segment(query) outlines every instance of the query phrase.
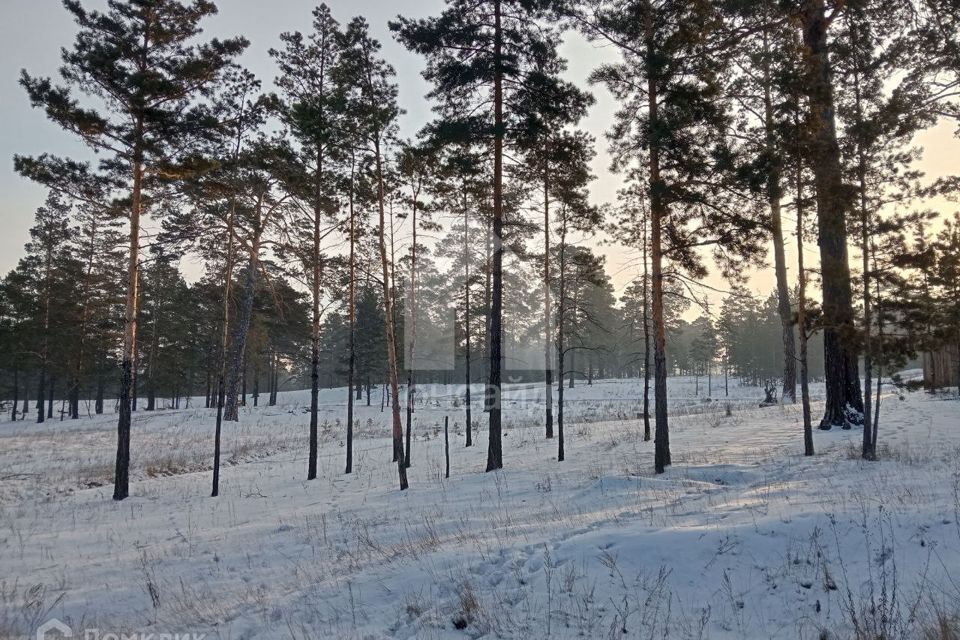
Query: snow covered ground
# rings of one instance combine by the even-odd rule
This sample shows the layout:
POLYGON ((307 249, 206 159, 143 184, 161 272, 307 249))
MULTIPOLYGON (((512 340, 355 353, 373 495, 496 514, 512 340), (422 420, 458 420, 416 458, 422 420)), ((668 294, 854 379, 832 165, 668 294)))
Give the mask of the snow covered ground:
POLYGON ((713 380, 713 401, 705 401, 705 379, 695 396, 693 379, 670 379, 672 469, 654 477, 652 442, 642 442, 638 381, 600 381, 568 391, 566 462, 556 462, 556 442, 543 439, 541 385, 514 385, 505 395, 504 471, 486 474, 485 416, 475 403, 475 447, 463 447, 463 406, 455 388, 424 388, 416 413, 409 491, 399 492, 387 432, 389 412, 359 404, 354 474, 343 475, 345 389, 323 391, 319 480, 306 482, 307 393, 282 393, 279 406, 244 409, 239 424, 226 424, 220 498, 209 498, 213 412, 201 408, 135 414, 131 498, 118 504, 110 499, 116 416, 0 424, 0 636, 28 635, 53 616, 71 626, 75 633, 205 634, 207 638, 771 638, 848 638, 886 630, 886 637, 922 637, 939 620, 949 628, 960 607, 960 405, 955 396, 918 393, 885 396, 880 427, 881 462, 864 463, 857 458, 859 431, 815 432, 817 456, 803 458, 799 406, 758 408, 763 390, 731 384, 729 401, 723 395, 723 380, 713 380), (443 417, 450 416, 451 477, 444 480, 443 417))

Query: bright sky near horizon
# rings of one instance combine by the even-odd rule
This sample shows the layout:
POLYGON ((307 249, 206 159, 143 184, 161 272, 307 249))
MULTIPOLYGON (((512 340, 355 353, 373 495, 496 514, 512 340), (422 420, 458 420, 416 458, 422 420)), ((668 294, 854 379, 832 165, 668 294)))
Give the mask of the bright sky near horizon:
MULTIPOLYGON (((76 157, 90 157, 90 152, 74 136, 61 130, 47 120, 41 110, 32 109, 18 81, 20 69, 25 68, 33 75, 56 76, 61 48, 73 45, 76 27, 59 0, 0 0, 0 222, 4 231, 0 236, 0 273, 7 273, 22 255, 35 210, 45 199, 45 189, 17 175, 13 169, 13 154, 38 155, 45 152, 76 157)), ((343 23, 355 15, 364 15, 371 26, 372 34, 381 41, 385 58, 396 68, 400 105, 405 111, 400 123, 403 136, 411 136, 431 118, 430 105, 423 97, 430 87, 420 76, 424 60, 393 41, 386 22, 398 14, 418 18, 439 13, 443 0, 326 0, 336 18, 343 23)), ((318 0, 218 0, 219 14, 205 24, 205 35, 222 37, 243 34, 251 43, 241 62, 262 80, 268 90, 277 72, 266 51, 277 44, 277 35, 285 31, 310 31, 311 10, 318 0)), ((597 179, 591 187, 594 203, 612 202, 621 179, 609 172, 604 133, 610 123, 615 106, 604 87, 591 87, 597 101, 581 126, 597 138, 599 152, 593 166, 597 179)), ((960 139, 953 136, 953 126, 943 124, 918 136, 917 143, 926 149, 920 168, 931 178, 960 173, 960 139)), ((568 79, 586 87, 586 77, 599 63, 615 59, 615 50, 585 42, 580 36, 567 36, 561 51, 569 62, 568 79)), ((596 249, 607 256, 608 269, 618 293, 639 273, 631 253, 617 246, 605 245, 596 249)), ((772 269, 750 273, 750 288, 766 294, 773 289, 772 269)), ((930 204, 948 216, 958 208, 952 203, 940 202, 930 204)), ((795 239, 788 238, 788 264, 795 264, 795 239)), ((807 262, 815 267, 817 255, 816 246, 809 242, 807 262)), ((89 8, 103 8, 106 0, 83 0, 89 8)), ((722 290, 726 286, 719 276, 711 276, 709 284, 722 290)), ((788 213, 785 228, 792 230, 791 217, 788 213)), ((795 268, 790 269, 790 281, 795 281, 795 268)), ((716 301, 720 294, 711 294, 716 301)))

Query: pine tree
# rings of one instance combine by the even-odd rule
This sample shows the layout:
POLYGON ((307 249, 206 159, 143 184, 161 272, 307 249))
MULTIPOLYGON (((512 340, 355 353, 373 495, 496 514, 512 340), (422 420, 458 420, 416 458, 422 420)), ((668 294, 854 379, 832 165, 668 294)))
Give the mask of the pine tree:
POLYGON ((357 143, 362 145, 372 164, 371 180, 376 190, 376 200, 379 222, 378 239, 386 320, 385 325, 386 347, 393 425, 394 456, 397 460, 400 490, 408 489, 406 457, 403 450, 403 428, 400 411, 396 324, 396 300, 391 271, 395 261, 387 254, 386 189, 386 161, 385 146, 394 134, 399 109, 396 103, 397 88, 393 81, 394 69, 377 55, 381 45, 369 36, 367 23, 361 18, 356 18, 349 24, 345 37, 343 71, 346 83, 354 89, 347 98, 348 107, 357 117, 357 143))
MULTIPOLYGON (((136 363, 138 280, 141 216, 150 204, 150 192, 156 182, 181 173, 177 155, 195 139, 216 128, 209 112, 199 101, 210 94, 230 60, 246 47, 245 39, 193 43, 203 19, 217 12, 214 3, 200 0, 187 4, 173 0, 109 0, 107 12, 87 11, 78 0, 63 1, 80 28, 74 47, 63 51, 62 87, 22 71, 21 82, 34 106, 44 108, 48 117, 61 127, 80 136, 85 143, 108 156, 100 166, 123 179, 124 190, 129 188, 129 241, 125 322, 114 499, 121 500, 128 496, 131 401, 136 363), (86 106, 73 96, 79 92, 104 107, 86 106)), ((18 157, 15 162, 20 173, 39 179, 49 159, 44 156, 35 159, 18 157)))
POLYGON ((414 20, 401 17, 389 25, 400 41, 410 49, 426 57, 428 62, 424 77, 435 85, 429 96, 440 101, 437 110, 443 123, 437 129, 463 140, 491 143, 493 155, 489 332, 489 374, 485 402, 489 415, 489 430, 487 472, 502 468, 502 409, 500 401, 503 352, 503 268, 505 205, 504 173, 504 148, 511 125, 519 115, 516 102, 529 72, 543 66, 543 60, 556 60, 554 33, 538 22, 546 17, 547 2, 540 0, 449 0, 440 17, 414 20))
MULTIPOLYGON (((458 220, 449 226, 449 233, 440 242, 438 250, 455 255, 456 259, 448 276, 450 280, 460 282, 461 295, 457 302, 463 346, 465 432, 467 448, 473 445, 473 429, 471 385, 473 381, 472 348, 480 323, 474 320, 479 311, 476 307, 477 296, 472 293, 480 282, 479 277, 482 268, 477 262, 478 258, 473 249, 473 244, 479 235, 477 210, 483 212, 487 205, 487 186, 483 152, 466 143, 446 145, 442 152, 438 178, 431 185, 432 195, 438 207, 456 214, 458 220)), ((431 130, 430 135, 434 139, 441 137, 431 130)))
POLYGON ((792 95, 798 80, 796 68, 800 53, 797 35, 789 22, 777 19, 776 8, 767 4, 745 3, 741 5, 734 3, 727 18, 729 35, 736 62, 728 72, 731 76, 727 90, 739 104, 737 128, 743 138, 738 150, 743 162, 742 172, 747 184, 763 201, 769 212, 768 228, 773 242, 774 266, 783 349, 782 401, 795 402, 797 362, 793 312, 791 308, 782 217, 783 202, 789 190, 787 182, 788 141, 791 119, 797 107, 792 95))
POLYGON ((104 188, 97 188, 85 202, 77 202, 74 208, 74 221, 77 226, 73 251, 82 271, 79 301, 80 311, 77 328, 78 334, 69 390, 69 412, 72 419, 79 419, 80 399, 83 387, 89 388, 85 377, 92 373, 96 380, 97 398, 95 411, 102 414, 102 376, 106 368, 107 345, 113 343, 112 331, 114 308, 112 301, 122 296, 118 287, 122 280, 122 274, 118 268, 122 263, 122 255, 118 248, 122 246, 122 221, 117 215, 103 215, 115 212, 115 206, 104 206, 104 188))
POLYGON ((906 5, 857 0, 847 5, 835 26, 836 73, 839 78, 837 96, 837 117, 845 126, 839 141, 849 183, 856 185, 856 195, 853 207, 859 227, 859 249, 861 254, 862 342, 864 372, 862 456, 867 460, 876 458, 871 414, 873 371, 875 356, 874 323, 871 292, 873 274, 870 265, 871 242, 881 226, 880 215, 885 206, 910 201, 919 190, 916 184, 918 173, 912 166, 919 152, 909 147, 914 134, 932 121, 924 105, 926 98, 923 92, 917 93, 908 81, 897 81, 912 46, 912 35, 908 30, 912 15, 906 5))
POLYGON ((804 262, 805 212, 804 177, 802 156, 798 153, 795 157, 797 164, 795 171, 795 204, 797 223, 798 289, 797 320, 799 336, 799 354, 801 397, 804 437, 804 456, 811 456, 815 455, 809 387, 809 354, 808 347, 811 323, 807 311, 807 277, 804 262))
POLYGON ((958 394, 960 394, 960 213, 955 213, 952 219, 947 221, 937 238, 937 260, 933 283, 937 294, 938 330, 938 341, 948 353, 951 346, 958 360, 953 363, 958 381, 958 394))
POLYGON ((71 257, 70 252, 71 231, 68 225, 71 207, 54 193, 50 193, 43 207, 38 208, 35 218, 35 224, 30 231, 30 240, 25 247, 26 255, 18 266, 26 275, 35 299, 35 316, 36 338, 34 349, 37 359, 37 422, 42 423, 48 415, 44 408, 49 392, 53 392, 53 351, 56 327, 56 315, 64 311, 64 305, 54 304, 62 293, 58 285, 70 280, 64 272, 71 257))
POLYGON ((294 154, 282 141, 260 138, 239 156, 234 181, 240 191, 232 196, 236 202, 233 230, 234 236, 239 239, 247 254, 241 303, 238 316, 229 341, 230 347, 227 363, 227 376, 224 419, 238 421, 237 394, 240 382, 241 365, 246 347, 246 341, 252 315, 254 298, 264 245, 274 241, 285 227, 285 221, 291 216, 290 193, 282 190, 282 185, 289 183, 291 175, 296 172, 294 154))
POLYGON ((650 400, 649 396, 651 373, 651 331, 649 255, 650 251, 649 232, 649 208, 643 181, 643 172, 632 171, 628 174, 629 178, 628 186, 617 192, 620 216, 610 227, 609 231, 618 241, 639 252, 641 263, 641 272, 639 281, 634 281, 626 291, 622 300, 624 304, 624 311, 628 314, 627 323, 632 327, 639 316, 643 341, 643 401, 644 441, 651 440, 650 421, 650 400))
POLYGON ((593 104, 593 97, 574 85, 561 79, 560 75, 567 69, 566 61, 556 56, 546 57, 535 61, 536 65, 527 75, 517 98, 516 108, 520 116, 518 131, 518 145, 526 158, 522 174, 524 179, 532 185, 536 184, 543 211, 543 271, 542 275, 545 406, 545 437, 553 438, 553 401, 552 397, 553 373, 552 345, 554 341, 551 317, 553 313, 550 295, 550 259, 552 255, 550 233, 552 224, 551 205, 556 199, 552 177, 561 165, 570 161, 569 136, 564 135, 564 129, 577 124, 586 114, 587 109, 593 104))
POLYGON ((605 84, 621 104, 609 134, 616 169, 623 169, 635 162, 642 168, 650 209, 651 280, 652 284, 651 314, 654 332, 655 404, 655 470, 660 474, 670 463, 667 393, 666 328, 664 318, 664 263, 666 258, 694 279, 707 274, 697 247, 713 244, 723 247, 721 267, 726 275, 733 275, 732 258, 756 255, 760 250, 760 227, 748 203, 743 202, 731 182, 733 163, 726 135, 729 113, 718 75, 726 62, 722 43, 715 42, 720 25, 717 9, 710 3, 667 0, 614 0, 588 3, 572 16, 591 38, 605 40, 618 47, 623 61, 598 68, 591 80, 605 84))
POLYGON ((826 406, 820 429, 828 429, 836 425, 846 428, 863 422, 863 405, 858 372, 856 339, 848 258, 846 219, 850 210, 851 202, 843 177, 835 114, 836 110, 829 45, 831 28, 840 6, 829 12, 826 0, 803 0, 798 4, 804 47, 802 67, 806 72, 802 86, 808 106, 807 125, 809 132, 809 164, 814 176, 819 239, 821 276, 823 296, 823 324, 826 366, 826 406))
POLYGON ((599 286, 603 262, 584 248, 568 244, 568 234, 577 231, 591 232, 600 225, 600 211, 588 203, 587 187, 592 177, 588 166, 594 155, 592 138, 583 133, 565 134, 564 145, 566 151, 564 163, 554 167, 553 181, 558 207, 556 229, 558 242, 554 248, 558 274, 554 280, 556 305, 556 333, 554 337, 558 366, 557 429, 558 461, 564 461, 564 377, 567 359, 579 345, 571 345, 569 337, 577 332, 578 316, 584 313, 578 303, 586 285, 599 286))
POLYGON ((408 305, 403 327, 410 332, 405 335, 405 359, 407 366, 406 428, 405 464, 408 468, 411 464, 411 445, 413 416, 416 392, 416 355, 419 273, 418 254, 426 249, 418 244, 417 235, 419 229, 430 231, 439 228, 430 220, 430 209, 421 198, 426 192, 427 184, 431 177, 432 150, 428 144, 416 145, 406 142, 401 147, 395 162, 399 179, 402 183, 400 198, 409 211, 411 238, 409 258, 408 305))
POLYGON ((270 50, 271 56, 277 61, 281 74, 275 82, 280 89, 280 115, 297 143, 304 177, 301 181, 310 216, 305 225, 305 246, 301 253, 312 295, 313 315, 312 322, 310 438, 307 479, 315 479, 317 474, 318 436, 319 350, 321 319, 322 243, 324 222, 335 214, 337 202, 330 186, 335 183, 335 169, 344 152, 343 101, 343 87, 334 80, 343 36, 327 5, 322 4, 313 11, 313 31, 306 38, 299 32, 285 33, 280 36, 284 48, 270 50))

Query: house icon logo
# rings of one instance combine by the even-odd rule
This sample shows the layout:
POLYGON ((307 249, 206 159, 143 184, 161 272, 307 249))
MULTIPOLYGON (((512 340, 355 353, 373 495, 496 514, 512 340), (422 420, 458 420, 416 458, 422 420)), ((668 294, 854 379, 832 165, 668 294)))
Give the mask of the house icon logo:
POLYGON ((54 618, 49 620, 39 627, 36 632, 36 640, 56 640, 60 638, 72 638, 73 634, 72 630, 69 626, 57 619, 54 618))

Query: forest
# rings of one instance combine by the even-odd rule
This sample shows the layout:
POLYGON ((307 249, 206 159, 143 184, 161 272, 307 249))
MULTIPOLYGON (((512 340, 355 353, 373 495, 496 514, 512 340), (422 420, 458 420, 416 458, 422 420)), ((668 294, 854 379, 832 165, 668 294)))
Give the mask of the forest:
MULTIPOLYGON (((653 382, 658 472, 669 464, 667 375, 736 376, 779 389, 792 402, 811 379, 825 378, 827 397, 821 428, 863 426, 865 458, 877 454, 871 427, 882 375, 925 352, 960 343, 960 218, 945 219, 935 234, 929 199, 957 195, 954 178, 924 181, 913 140, 918 132, 957 114, 957 12, 950 2, 883 3, 807 1, 779 6, 734 2, 453 1, 434 19, 397 18, 389 28, 404 46, 424 57, 436 118, 413 139, 399 138, 396 76, 362 16, 341 26, 323 4, 315 10, 310 31, 283 33, 270 52, 279 72, 269 88, 234 61, 249 43, 243 38, 203 41, 198 34, 212 2, 113 1, 103 14, 66 1, 80 29, 73 48, 64 50, 60 83, 23 72, 20 81, 33 105, 101 156, 97 163, 45 154, 15 157, 16 171, 50 189, 21 260, 0 286, 0 337, 10 419, 77 419, 82 412, 119 412, 116 497, 125 498, 130 413, 202 398, 220 420, 237 420, 237 405, 274 403, 279 388, 312 388, 311 455, 315 456, 318 388, 347 385, 348 409, 376 386, 394 409, 396 448, 402 448, 400 385, 412 399, 417 381, 486 382, 490 469, 500 468, 501 410, 496 401, 503 378, 552 381, 637 376, 653 382), (595 205, 589 197, 596 140, 576 127, 602 86, 621 104, 607 140, 623 186, 616 201, 595 205), (455 300, 455 364, 441 374, 415 357, 417 322, 428 323, 432 300, 455 300), (587 88, 568 83, 557 44, 567 28, 618 49, 623 62, 597 67, 587 88), (601 232, 635 252, 643 270, 617 300, 601 250, 582 241, 601 232), (747 265, 764 265, 772 243, 776 290, 752 294, 742 276, 747 265), (786 242, 819 245, 819 259, 811 266, 785 264, 786 242), (718 306, 696 285, 714 268, 732 283, 718 306), (543 362, 512 362, 504 353, 530 341, 544 345, 543 362), (187 255, 202 261, 202 276, 188 283, 179 266, 187 255), (144 236, 142 220, 157 221, 160 231, 144 236)), ((552 400, 549 395, 544 430, 552 437, 552 400)))
MULTIPOLYGON (((253 36, 211 37, 204 31, 219 9, 207 0, 63 0, 77 36, 63 46, 55 78, 22 69, 19 96, 88 153, 60 157, 43 148, 10 156, 16 173, 46 190, 22 253, 0 285, 0 438, 77 438, 95 428, 110 468, 76 490, 110 485, 114 501, 153 495, 149 478, 196 474, 205 488, 176 489, 226 499, 264 497, 261 489, 231 485, 258 456, 297 455, 294 475, 316 494, 389 463, 392 488, 434 485, 416 466, 445 454, 445 476, 497 477, 470 500, 498 502, 493 528, 515 526, 503 503, 502 471, 534 452, 551 463, 531 473, 537 501, 563 489, 556 463, 589 465, 572 477, 631 482, 609 508, 626 507, 643 482, 673 482, 677 465, 710 488, 683 490, 698 500, 743 478, 732 470, 775 445, 797 450, 755 464, 791 464, 833 478, 826 465, 860 464, 838 480, 840 495, 887 464, 920 465, 900 447, 911 427, 957 431, 955 393, 960 395, 960 153, 933 175, 919 137, 945 131, 960 149, 960 4, 955 0, 447 0, 429 17, 394 16, 387 25, 390 37, 420 61, 431 119, 420 131, 402 131, 399 76, 374 33, 383 30, 338 4, 321 4, 266 44, 275 75, 259 78, 240 62, 253 36), (162 472, 138 462, 156 446, 155 425, 201 425, 204 436, 170 452, 191 462, 162 472), (609 53, 584 83, 571 81, 563 44, 572 36, 609 53), (602 93, 615 103, 602 139, 590 134, 585 124, 602 93), (236 443, 276 414, 284 423, 241 451, 236 443), (935 356, 946 373, 943 381, 910 373, 935 356), (374 464, 363 444, 382 437, 389 453, 374 464), (597 196, 597 179, 615 181, 615 198, 597 196), (629 424, 611 438, 590 424, 629 424), (601 473, 593 468, 624 456, 621 468, 601 473), (601 150, 611 162, 597 171, 601 150)), ((957 637, 957 618, 947 615, 943 635, 909 635, 906 614, 871 580, 834 597, 837 564, 822 577, 851 634, 817 638, 957 637)), ((585 634, 627 635, 628 620, 658 638, 678 623, 643 613, 668 578, 661 577, 611 598, 613 609, 565 623, 585 634)), ((480 615, 482 599, 456 579, 452 626, 505 637, 524 625, 480 615)), ((772 637, 778 633, 740 617, 745 606, 723 570, 724 617, 718 637, 772 637)), ((147 552, 138 553, 156 624, 173 588, 192 601, 186 586, 156 586, 147 552)), ((358 518, 343 530, 385 564, 409 551, 377 546, 358 518)), ((525 614, 559 627, 549 549, 544 547, 545 613, 525 614)), ((954 516, 960 517, 955 459, 933 447, 922 458, 953 479, 954 516)), ((435 534, 430 515, 416 516, 431 541, 412 558, 480 533, 435 534)), ((861 550, 829 515, 840 563, 861 550)), ((879 534, 894 536, 881 489, 876 489, 879 534)), ((347 637, 342 618, 318 615, 331 636, 347 637)), ((788 530, 792 516, 764 512, 775 531, 788 530)), ((375 623, 357 615, 351 586, 352 633, 375 623)), ((446 625, 435 620, 407 629, 411 638, 446 625)), ((654 506, 635 507, 655 534, 654 506)), ((291 638, 316 636, 286 620, 291 638)), ((419 620, 424 607, 407 602, 406 618, 419 620)), ((2 480, 42 475, 27 466, 2 480)), ((700 636, 711 626, 709 605, 701 614, 700 636)), ((377 484, 372 501, 396 495, 377 484)), ((722 541, 707 568, 731 549, 722 541)), ((600 559, 613 577, 616 557, 600 559)))
POLYGON ((647 431, 653 412, 658 472, 670 463, 666 377, 684 374, 705 377, 707 398, 731 375, 768 388, 767 396, 803 402, 808 445, 812 454, 808 382, 824 379, 827 400, 819 427, 863 428, 863 457, 875 458, 881 380, 921 354, 960 344, 960 217, 939 217, 926 203, 957 196, 954 177, 924 180, 915 136, 938 122, 958 118, 958 8, 948 0, 767 3, 521 0, 449 1, 440 16, 424 19, 399 17, 388 25, 397 41, 424 58, 435 119, 412 139, 399 137, 396 75, 362 16, 341 25, 324 4, 314 10, 309 31, 282 33, 270 51, 278 73, 267 86, 235 61, 249 43, 243 38, 202 40, 201 25, 217 8, 208 1, 112 0, 104 13, 65 1, 80 30, 56 81, 22 72, 20 82, 33 106, 96 153, 97 162, 40 154, 14 157, 16 171, 48 188, 21 259, 0 285, 1 374, 11 420, 61 420, 112 411, 119 415, 115 498, 126 498, 131 412, 183 406, 194 395, 216 410, 216 424, 238 420, 238 406, 274 404, 280 389, 312 388, 309 475, 315 475, 318 389, 346 386, 348 442, 354 402, 380 401, 392 408, 396 462, 405 488, 403 439, 417 382, 484 383, 489 470, 502 467, 500 387, 504 381, 542 381, 547 391, 545 437, 553 437, 555 383, 561 460, 563 384, 591 384, 595 378, 643 378, 647 431), (577 127, 602 88, 619 103, 607 141, 622 186, 615 201, 596 204, 589 198, 597 141, 577 127), (622 61, 596 67, 586 88, 567 82, 558 45, 568 29, 618 50, 622 61), (643 273, 616 297, 599 236, 633 251, 643 273), (751 293, 743 273, 767 264, 770 244, 776 290, 751 293), (431 332, 455 352, 441 367, 415 349, 431 332), (712 270, 724 274, 730 288, 714 293, 701 283, 712 270), (785 244, 796 244, 800 264, 786 265, 785 244), (203 267, 189 282, 181 269, 187 259, 203 267), (543 356, 519 354, 538 344, 543 356))

